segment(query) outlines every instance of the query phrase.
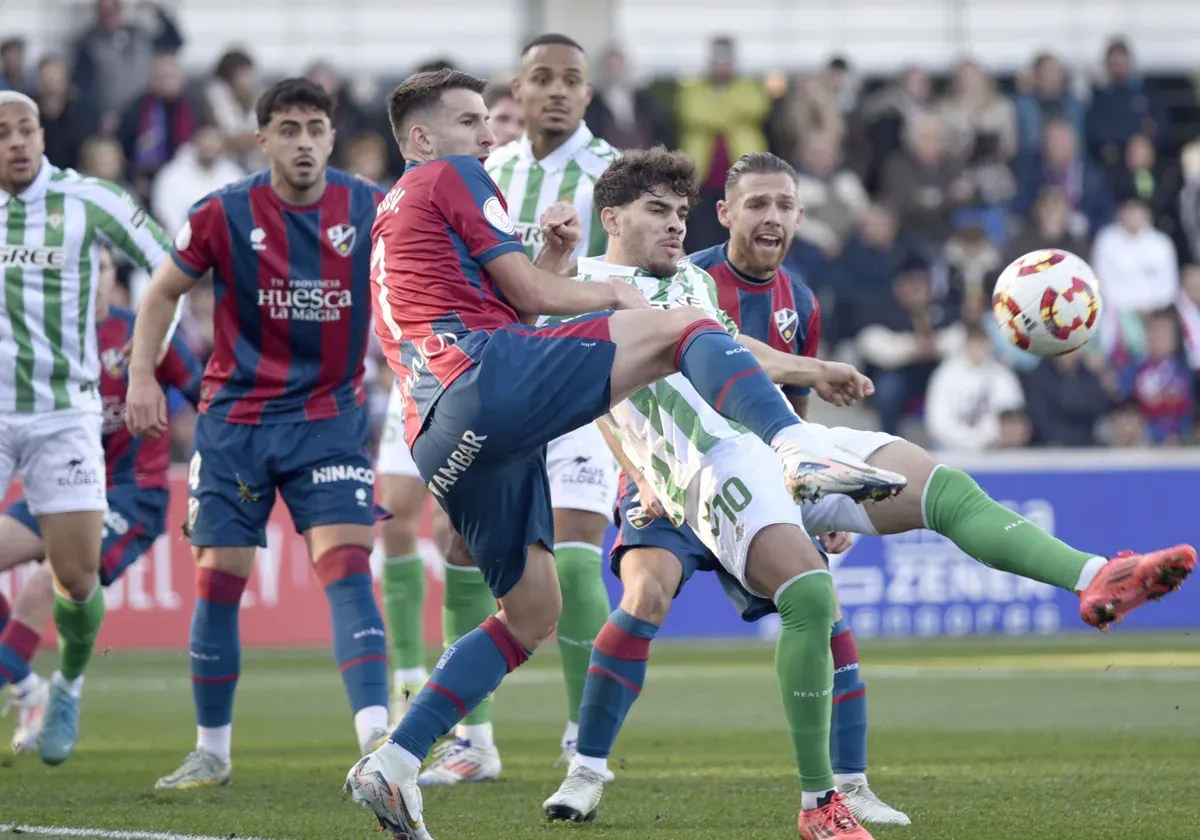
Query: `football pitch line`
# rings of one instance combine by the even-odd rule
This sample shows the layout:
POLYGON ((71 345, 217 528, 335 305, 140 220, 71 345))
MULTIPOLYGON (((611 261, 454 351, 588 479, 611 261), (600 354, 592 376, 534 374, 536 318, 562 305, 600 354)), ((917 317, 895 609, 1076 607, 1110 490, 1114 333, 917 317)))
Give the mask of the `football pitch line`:
MULTIPOLYGON (((103 838, 107 840, 227 840, 235 835, 201 835, 165 832, 111 830, 87 828, 48 826, 38 826, 15 824, 0 824, 0 833, 27 834, 52 837, 91 838, 103 838)), ((264 838, 239 835, 237 840, 268 840, 264 838)))

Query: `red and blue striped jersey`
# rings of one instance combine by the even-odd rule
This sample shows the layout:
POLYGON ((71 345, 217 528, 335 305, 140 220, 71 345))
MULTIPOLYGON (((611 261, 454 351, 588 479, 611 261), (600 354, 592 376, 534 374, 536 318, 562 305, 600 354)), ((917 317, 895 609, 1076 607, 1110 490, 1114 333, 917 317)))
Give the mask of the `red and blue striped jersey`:
MULTIPOLYGON (((738 326, 741 332, 782 352, 811 357, 816 356, 820 335, 820 308, 816 297, 803 281, 780 268, 772 280, 766 281, 748 277, 729 262, 726 243, 691 254, 689 258, 693 264, 707 271, 714 279, 718 292, 718 304, 738 326)), ((811 389, 783 386, 784 393, 790 396, 805 396, 811 389)))
POLYGON ((445 388, 478 361, 492 331, 519 322, 519 317, 485 269, 487 264, 503 254, 524 251, 502 195, 477 157, 455 156, 409 166, 380 206, 374 228, 372 261, 376 331, 404 398, 405 437, 410 446, 420 432, 426 416, 445 388))
POLYGON ((367 397, 362 383, 370 317, 370 228, 384 191, 338 170, 327 169, 327 186, 320 200, 306 207, 286 204, 271 186, 267 170, 210 194, 195 205, 175 241, 171 256, 179 267, 193 278, 211 270, 214 284, 213 351, 203 375, 200 411, 228 422, 251 425, 318 420, 339 416, 364 404, 367 397))
MULTIPOLYGON (((108 488, 133 485, 143 489, 166 489, 168 485, 168 471, 170 459, 170 437, 167 433, 158 438, 132 437, 125 424, 125 402, 128 385, 127 364, 124 348, 132 337, 135 316, 133 312, 113 307, 97 329, 99 355, 101 363, 100 391, 103 403, 103 446, 106 460, 108 488)), ((177 330, 156 370, 156 378, 163 387, 174 387, 194 405, 199 401, 202 367, 187 345, 181 334, 177 330)))

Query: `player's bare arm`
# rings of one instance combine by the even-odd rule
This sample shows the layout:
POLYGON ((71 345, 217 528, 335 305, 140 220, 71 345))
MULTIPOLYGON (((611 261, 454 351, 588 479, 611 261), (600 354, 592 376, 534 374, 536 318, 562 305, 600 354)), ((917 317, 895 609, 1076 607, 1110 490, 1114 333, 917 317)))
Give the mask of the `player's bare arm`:
POLYGON ((594 283, 583 283, 539 269, 522 253, 507 253, 487 263, 488 272, 512 305, 521 312, 549 315, 573 316, 604 310, 649 309, 649 304, 639 290, 621 280, 610 280, 594 283))
POLYGON ((606 417, 596 422, 610 450, 623 472, 634 481, 638 489, 639 500, 644 513, 651 518, 665 517, 666 513, 651 484, 640 470, 626 454, 612 427, 611 421, 606 417))
POLYGON ((171 260, 166 260, 159 265, 139 305, 129 357, 129 388, 126 400, 126 424, 132 435, 157 437, 166 431, 168 419, 165 395, 155 376, 160 351, 175 319, 182 298, 198 282, 182 270, 171 260))
POLYGON ((783 353, 762 342, 745 335, 739 335, 737 340, 751 352, 774 383, 796 387, 812 387, 822 399, 837 407, 848 406, 874 392, 872 381, 850 365, 783 353))

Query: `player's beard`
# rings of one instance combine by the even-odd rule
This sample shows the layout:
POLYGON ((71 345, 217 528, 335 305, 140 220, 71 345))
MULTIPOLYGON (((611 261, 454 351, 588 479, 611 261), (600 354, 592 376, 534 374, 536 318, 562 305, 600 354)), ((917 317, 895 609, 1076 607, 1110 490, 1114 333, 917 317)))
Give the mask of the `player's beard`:
POLYGON ((756 231, 745 237, 739 237, 740 241, 738 250, 740 259, 735 262, 735 267, 752 276, 770 277, 774 275, 786 257, 794 240, 794 235, 781 234, 779 248, 769 249, 759 245, 755 240, 760 234, 756 231))

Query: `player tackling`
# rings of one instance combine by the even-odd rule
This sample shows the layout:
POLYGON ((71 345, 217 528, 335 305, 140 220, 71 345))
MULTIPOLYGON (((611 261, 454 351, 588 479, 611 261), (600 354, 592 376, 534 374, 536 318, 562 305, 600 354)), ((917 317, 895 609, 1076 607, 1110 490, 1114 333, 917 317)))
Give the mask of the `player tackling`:
POLYGON ((387 640, 372 589, 369 563, 374 525, 373 474, 368 456, 363 366, 369 317, 369 231, 382 191, 325 165, 333 148, 332 103, 325 91, 306 79, 285 79, 264 93, 257 104, 258 142, 270 168, 200 200, 143 298, 137 318, 129 368, 127 423, 133 434, 161 435, 167 415, 163 394, 154 376, 154 352, 177 301, 209 270, 218 293, 214 317, 214 351, 205 371, 189 476, 189 531, 196 559, 196 599, 189 645, 198 742, 178 770, 158 780, 157 788, 186 789, 225 784, 230 781, 233 700, 240 669, 238 610, 277 492, 282 495, 298 532, 302 533, 330 606, 336 659, 352 710, 357 741, 365 754, 387 735, 387 640))
MULTIPOLYGON (((6 490, 15 474, 21 474, 28 510, 38 526, 55 583, 53 614, 60 641, 60 668, 51 681, 40 751, 43 761, 57 765, 72 755, 78 738, 79 692, 106 609, 100 587, 100 563, 104 512, 106 507, 102 434, 101 362, 98 352, 95 309, 102 244, 109 244, 146 272, 165 262, 167 244, 157 223, 118 185, 52 166, 44 155, 45 139, 37 106, 31 98, 13 91, 0 91, 0 221, 4 292, 0 313, 0 489, 6 490)), ((173 311, 166 311, 163 328, 149 354, 154 357, 170 329, 173 311)), ((0 687, 15 679, 0 663, 0 687)), ((6 615, 9 607, 0 597, 0 616, 6 615)))
MULTIPOLYGON (((895 500, 854 503, 836 495, 797 508, 784 490, 779 460, 756 438, 712 411, 687 382, 675 375, 637 391, 611 412, 631 475, 648 489, 624 494, 621 541, 612 561, 626 587, 621 602, 595 644, 582 713, 579 752, 561 788, 543 805, 550 817, 591 820, 600 805, 607 755, 645 677, 650 645, 680 585, 695 569, 721 570, 744 617, 752 619, 776 607, 783 622, 775 660, 802 785, 798 830, 802 840, 867 840, 870 836, 845 805, 845 794, 836 790, 829 753, 829 725, 835 685, 829 642, 834 622, 833 581, 804 534, 844 530, 867 534, 896 533, 928 526, 986 565, 1080 593, 1082 620, 1101 629, 1131 610, 1176 588, 1195 566, 1196 552, 1186 545, 1143 555, 1122 553, 1112 560, 1072 548, 989 498, 967 474, 941 465, 914 444, 886 434, 804 424, 809 452, 837 451, 908 479, 895 500), (688 526, 678 531, 645 511, 657 501, 674 523, 688 526)), ((624 154, 597 183, 595 195, 611 239, 605 261, 584 261, 579 268, 600 283, 619 276, 668 308, 707 299, 719 318, 711 277, 689 262, 669 266, 655 246, 672 231, 672 213, 658 219, 647 210, 662 202, 658 179, 632 177, 627 171, 688 171, 691 195, 696 189, 692 164, 682 155, 658 149, 624 154)), ((667 197, 678 216, 687 211, 687 194, 667 197)))

